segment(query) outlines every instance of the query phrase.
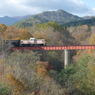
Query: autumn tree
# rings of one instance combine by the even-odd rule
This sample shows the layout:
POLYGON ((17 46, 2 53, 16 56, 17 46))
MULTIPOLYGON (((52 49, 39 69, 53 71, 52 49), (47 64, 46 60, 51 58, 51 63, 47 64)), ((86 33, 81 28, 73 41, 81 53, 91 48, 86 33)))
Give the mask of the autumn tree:
POLYGON ((32 35, 28 30, 24 29, 19 29, 19 34, 20 32, 19 37, 19 39, 28 39, 34 36, 32 36, 32 35))
POLYGON ((91 32, 91 28, 87 25, 82 25, 78 26, 74 26, 68 27, 68 30, 72 35, 78 42, 78 43, 83 44, 87 43, 87 38, 90 36, 91 32))
POLYGON ((92 33, 90 37, 89 38, 89 44, 94 45, 95 45, 95 33, 92 33))
POLYGON ((12 27, 8 27, 4 35, 5 39, 16 39, 14 38, 19 37, 19 33, 18 30, 20 30, 15 27, 13 25, 12 27))
POLYGON ((61 88, 61 86, 57 84, 55 80, 51 77, 49 75, 48 71, 47 71, 49 64, 48 62, 37 61, 36 63, 37 77, 38 80, 40 82, 38 83, 39 87, 38 89, 40 90, 40 93, 39 91, 40 95, 46 94, 44 95, 53 95, 54 93, 54 95, 58 94, 58 95, 62 94, 65 95, 65 89, 63 88, 61 88))
POLYGON ((14 89, 13 90, 14 93, 16 88, 16 92, 20 92, 20 91, 22 92, 25 87, 25 91, 27 91, 31 92, 32 90, 36 90, 38 86, 39 85, 37 85, 39 81, 36 79, 37 75, 35 67, 35 62, 39 60, 40 59, 38 54, 37 56, 37 53, 30 52, 30 51, 21 52, 17 51, 18 52, 14 52, 7 57, 7 59, 4 64, 5 64, 4 67, 4 76, 6 80, 10 79, 9 80, 9 82, 7 81, 5 81, 11 84, 11 88, 13 86, 14 89))
POLYGON ((14 77, 14 75, 10 74, 7 76, 7 81, 8 79, 7 84, 9 87, 10 85, 12 95, 23 95, 24 90, 25 92, 24 84, 19 80, 14 77))
POLYGON ((5 39, 6 39, 10 40, 8 39, 15 40, 24 39, 28 39, 33 36, 31 34, 28 30, 24 29, 19 29, 13 26, 12 27, 8 27, 5 33, 4 34, 5 39), (6 36, 6 34, 7 34, 7 35, 6 36))
POLYGON ((33 35, 35 38, 40 39, 45 39, 48 43, 50 40, 46 34, 46 33, 39 31, 35 31, 33 35))
POLYGON ((0 24, 0 34, 3 35, 4 35, 5 30, 6 32, 7 26, 6 25, 2 24, 0 24))

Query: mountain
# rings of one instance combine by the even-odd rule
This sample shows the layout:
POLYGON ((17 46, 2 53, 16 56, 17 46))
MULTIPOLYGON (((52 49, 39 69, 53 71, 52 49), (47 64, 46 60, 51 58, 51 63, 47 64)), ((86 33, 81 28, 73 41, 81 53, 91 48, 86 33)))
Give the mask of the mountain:
POLYGON ((95 26, 95 17, 91 18, 78 21, 70 22, 63 25, 64 26, 73 26, 84 25, 95 26))
POLYGON ((13 24, 26 18, 30 16, 27 16, 15 17, 3 16, 5 17, 0 17, 0 23, 4 24, 8 26, 13 24))
POLYGON ((54 21, 63 25, 63 24, 71 22, 83 20, 83 18, 73 15, 72 14, 67 12, 63 10, 60 10, 56 11, 49 11, 45 12, 35 15, 33 15, 25 19, 14 24, 14 26, 21 28, 26 27, 28 27, 38 23, 45 23, 50 21, 54 21))
POLYGON ((84 16, 81 18, 86 19, 88 19, 95 18, 95 16, 84 16))

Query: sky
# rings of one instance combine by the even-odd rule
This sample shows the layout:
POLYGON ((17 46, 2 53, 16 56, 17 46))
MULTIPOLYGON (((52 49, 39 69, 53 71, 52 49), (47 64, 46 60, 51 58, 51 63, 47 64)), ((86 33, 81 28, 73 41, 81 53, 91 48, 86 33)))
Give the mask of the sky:
POLYGON ((95 16, 95 0, 0 0, 0 17, 7 16, 13 17, 16 16, 21 16, 32 15, 41 13, 47 11, 56 11, 60 9, 61 9, 70 13, 74 15, 76 15, 80 17, 85 16, 95 16))

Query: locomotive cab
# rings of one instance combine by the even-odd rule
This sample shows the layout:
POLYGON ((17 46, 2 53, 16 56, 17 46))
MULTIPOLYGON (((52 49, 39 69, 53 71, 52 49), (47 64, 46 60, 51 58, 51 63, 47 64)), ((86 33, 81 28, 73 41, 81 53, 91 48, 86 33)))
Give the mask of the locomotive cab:
POLYGON ((45 43, 45 39, 42 39, 30 38, 30 40, 33 44, 34 45, 39 45, 37 46, 42 45, 42 46, 45 45, 46 41, 45 43))
POLYGON ((37 39, 35 38, 30 38, 30 42, 31 41, 34 43, 36 43, 37 39))

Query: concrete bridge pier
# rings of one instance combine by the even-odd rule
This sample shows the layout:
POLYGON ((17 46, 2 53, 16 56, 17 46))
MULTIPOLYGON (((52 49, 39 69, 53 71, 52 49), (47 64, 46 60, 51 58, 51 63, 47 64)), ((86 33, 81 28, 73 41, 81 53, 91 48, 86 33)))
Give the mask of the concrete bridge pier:
POLYGON ((70 50, 64 50, 64 67, 65 69, 68 65, 69 67, 70 61, 70 50))

